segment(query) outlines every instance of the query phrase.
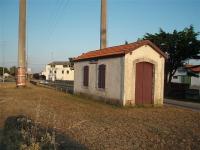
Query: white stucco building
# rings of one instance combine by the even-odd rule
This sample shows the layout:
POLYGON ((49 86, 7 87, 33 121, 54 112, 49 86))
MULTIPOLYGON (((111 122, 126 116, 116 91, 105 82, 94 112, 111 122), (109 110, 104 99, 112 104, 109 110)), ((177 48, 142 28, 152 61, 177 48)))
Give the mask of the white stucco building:
POLYGON ((50 80, 53 81, 58 80, 62 80, 73 81, 74 79, 74 71, 73 64, 67 61, 55 61, 51 63, 50 63, 45 66, 45 70, 41 74, 46 76, 46 80, 50 80))
POLYGON ((147 40, 129 44, 106 48, 104 49, 92 51, 85 53, 74 59, 75 78, 74 85, 74 92, 77 94, 86 94, 94 97, 100 99, 113 103, 117 103, 123 105, 143 105, 148 104, 161 105, 163 104, 164 82, 164 67, 166 55, 157 47, 154 44, 147 40))
POLYGON ((185 65, 185 66, 178 68, 173 77, 172 80, 173 83, 181 83, 188 84, 190 85, 190 89, 200 89, 200 65, 185 65))

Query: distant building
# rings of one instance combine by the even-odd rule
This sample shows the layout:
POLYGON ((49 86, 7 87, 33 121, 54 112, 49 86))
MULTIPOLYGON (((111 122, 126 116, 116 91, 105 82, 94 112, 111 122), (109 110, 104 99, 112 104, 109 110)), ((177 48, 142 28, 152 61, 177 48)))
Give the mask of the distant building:
POLYGON ((178 68, 175 74, 172 79, 172 82, 175 83, 182 83, 189 84, 191 89, 197 89, 195 88, 200 89, 200 65, 185 65, 185 66, 178 68))
POLYGON ((161 105, 163 104, 164 82, 164 67, 166 55, 156 46, 151 42, 147 40, 143 41, 140 41, 133 43, 118 46, 110 47, 98 50, 88 52, 81 55, 74 59, 75 78, 74 83, 74 92, 78 94, 84 94, 88 95, 108 101, 112 103, 117 103, 123 105, 147 105, 145 104, 161 105))
POLYGON ((45 66, 45 70, 42 73, 42 75, 46 76, 46 80, 52 80, 50 81, 60 80, 73 81, 74 79, 74 71, 73 64, 71 62, 67 61, 55 61, 51 63, 50 63, 45 66))
POLYGON ((3 77, 4 75, 4 78, 7 78, 11 75, 7 73, 4 73, 3 77))

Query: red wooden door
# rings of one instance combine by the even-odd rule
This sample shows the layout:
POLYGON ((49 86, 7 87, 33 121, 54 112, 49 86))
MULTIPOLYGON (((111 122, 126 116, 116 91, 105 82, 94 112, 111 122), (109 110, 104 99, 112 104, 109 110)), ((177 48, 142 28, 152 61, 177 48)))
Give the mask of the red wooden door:
POLYGON ((135 103, 138 104, 152 104, 153 102, 153 92, 152 94, 153 88, 153 64, 145 62, 141 62, 136 64, 136 78, 135 95, 135 103))

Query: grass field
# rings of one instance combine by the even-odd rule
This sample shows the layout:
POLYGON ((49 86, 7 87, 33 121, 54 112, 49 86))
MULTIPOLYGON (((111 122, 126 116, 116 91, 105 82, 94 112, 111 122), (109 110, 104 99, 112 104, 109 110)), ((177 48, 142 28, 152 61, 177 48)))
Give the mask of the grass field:
POLYGON ((199 112, 178 108, 171 106, 164 106, 160 108, 123 108, 106 104, 92 100, 86 99, 44 88, 31 85, 23 89, 17 89, 14 84, 0 84, 0 128, 3 129, 5 120, 10 117, 20 115, 24 115, 30 118, 43 127, 53 128, 64 134, 69 138, 77 143, 82 145, 87 149, 182 149, 200 149, 200 112, 199 112))

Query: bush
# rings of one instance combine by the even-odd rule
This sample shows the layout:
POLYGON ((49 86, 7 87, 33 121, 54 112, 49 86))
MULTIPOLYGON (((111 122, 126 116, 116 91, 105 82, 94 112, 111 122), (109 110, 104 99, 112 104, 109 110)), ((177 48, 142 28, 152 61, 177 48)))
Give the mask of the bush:
POLYGON ((13 150, 15 149, 25 150, 30 150, 49 149, 54 149, 54 146, 55 142, 53 142, 53 132, 49 130, 46 130, 40 127, 36 124, 32 122, 32 120, 24 116, 18 116, 16 117, 11 117, 6 120, 3 132, 2 142, 1 146, 2 144, 3 149, 13 150))
POLYGON ((4 128, 3 131, 2 140, 0 144, 0 150, 52 150, 56 149, 60 150, 67 149, 86 149, 85 147, 70 139, 65 135, 56 131, 57 130, 41 127, 40 125, 36 124, 30 119, 25 116, 15 116, 13 117, 9 117, 5 122, 4 128))

